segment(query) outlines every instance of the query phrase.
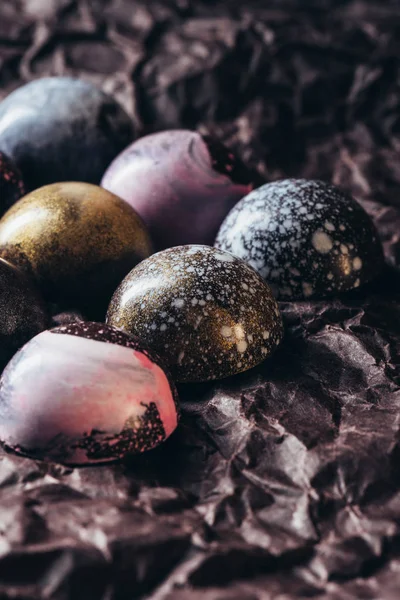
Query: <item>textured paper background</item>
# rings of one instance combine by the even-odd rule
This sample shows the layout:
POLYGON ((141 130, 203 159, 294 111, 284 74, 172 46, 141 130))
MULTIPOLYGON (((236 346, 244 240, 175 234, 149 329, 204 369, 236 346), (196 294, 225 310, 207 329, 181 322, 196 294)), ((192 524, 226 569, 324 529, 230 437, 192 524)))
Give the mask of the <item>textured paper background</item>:
POLYGON ((45 74, 74 74, 98 84, 121 100, 143 133, 169 127, 191 127, 214 132, 269 180, 292 175, 328 179, 349 189, 373 215, 385 245, 388 267, 381 279, 367 289, 330 302, 283 303, 287 339, 273 359, 251 372, 213 385, 182 387, 183 419, 179 430, 163 447, 115 467, 72 470, 0 454, 0 598, 20 599, 113 600, 150 598, 156 600, 260 600, 302 598, 398 600, 400 591, 400 6, 397 0, 280 0, 236 2, 93 0, 0 0, 0 96, 26 81, 45 74))

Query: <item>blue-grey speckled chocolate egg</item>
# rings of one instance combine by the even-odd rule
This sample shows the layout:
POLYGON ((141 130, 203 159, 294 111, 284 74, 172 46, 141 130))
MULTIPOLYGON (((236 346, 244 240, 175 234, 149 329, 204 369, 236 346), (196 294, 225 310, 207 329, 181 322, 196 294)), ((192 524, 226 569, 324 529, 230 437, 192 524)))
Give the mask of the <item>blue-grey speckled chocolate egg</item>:
POLYGON ((251 192, 234 207, 224 221, 216 238, 215 247, 231 252, 255 268, 270 285, 278 298, 290 300, 327 296, 357 287, 373 279, 381 271, 383 264, 382 248, 375 227, 366 212, 353 198, 336 187, 325 182, 301 179, 288 179, 267 184, 251 192))
POLYGON ((189 245, 167 249, 156 254, 143 261, 128 275, 117 289, 109 306, 107 320, 109 324, 138 336, 154 348, 165 361, 177 381, 188 382, 212 380, 225 377, 250 369, 261 362, 272 353, 282 338, 282 319, 276 302, 269 287, 256 271, 229 253, 200 245, 189 245))
POLYGON ((69 180, 99 183, 107 166, 120 151, 134 139, 132 121, 116 101, 88 82, 68 77, 46 77, 29 83, 13 92, 0 103, 0 149, 10 157, 21 171, 28 191, 50 183, 69 180))

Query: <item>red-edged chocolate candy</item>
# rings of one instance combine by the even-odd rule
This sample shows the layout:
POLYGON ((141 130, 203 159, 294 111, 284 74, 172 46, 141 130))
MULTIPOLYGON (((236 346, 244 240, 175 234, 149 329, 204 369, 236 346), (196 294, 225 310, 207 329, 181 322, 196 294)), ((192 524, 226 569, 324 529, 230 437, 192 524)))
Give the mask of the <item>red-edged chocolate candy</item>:
POLYGON ((71 322, 71 323, 42 333, 35 337, 16 354, 6 368, 0 382, 0 438, 5 445, 19 454, 76 465, 85 465, 112 461, 133 453, 138 453, 151 449, 166 439, 176 428, 178 420, 177 395, 175 387, 157 355, 145 347, 141 341, 104 324, 89 322, 71 322))

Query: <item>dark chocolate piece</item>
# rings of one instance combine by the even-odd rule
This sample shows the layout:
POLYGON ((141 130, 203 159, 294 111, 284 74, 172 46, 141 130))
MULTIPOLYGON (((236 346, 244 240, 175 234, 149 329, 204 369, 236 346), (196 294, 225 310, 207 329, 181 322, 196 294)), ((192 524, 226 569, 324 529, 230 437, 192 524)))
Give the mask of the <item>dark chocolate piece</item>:
POLYGON ((133 125, 129 117, 116 101, 88 82, 68 77, 41 78, 17 89, 0 103, 0 150, 6 153, 15 163, 21 171, 28 190, 32 190, 44 185, 59 181, 82 181, 98 184, 105 169, 113 159, 134 137, 133 125))

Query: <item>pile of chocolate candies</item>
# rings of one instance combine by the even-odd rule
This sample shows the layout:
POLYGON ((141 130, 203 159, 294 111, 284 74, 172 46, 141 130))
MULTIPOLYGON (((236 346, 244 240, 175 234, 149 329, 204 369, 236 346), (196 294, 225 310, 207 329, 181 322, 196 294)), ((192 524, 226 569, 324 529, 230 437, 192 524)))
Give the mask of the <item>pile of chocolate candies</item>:
POLYGON ((128 454, 150 449, 166 439, 178 425, 179 408, 175 382, 201 382, 227 377, 257 366, 275 350, 284 335, 276 298, 290 301, 324 297, 357 287, 371 280, 383 266, 383 254, 377 234, 367 214, 350 196, 328 183, 299 179, 268 183, 254 189, 254 175, 219 141, 189 130, 163 131, 136 140, 131 120, 117 102, 89 83, 70 78, 53 77, 36 80, 14 91, 0 103, 0 359, 4 368, 0 386, 0 439, 5 447, 20 454, 72 465, 94 464, 119 459, 128 454), (71 318, 51 329, 52 315, 76 310, 87 319, 71 318))

